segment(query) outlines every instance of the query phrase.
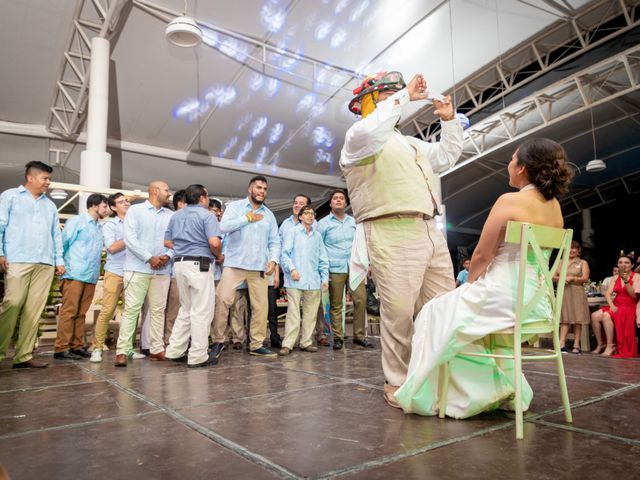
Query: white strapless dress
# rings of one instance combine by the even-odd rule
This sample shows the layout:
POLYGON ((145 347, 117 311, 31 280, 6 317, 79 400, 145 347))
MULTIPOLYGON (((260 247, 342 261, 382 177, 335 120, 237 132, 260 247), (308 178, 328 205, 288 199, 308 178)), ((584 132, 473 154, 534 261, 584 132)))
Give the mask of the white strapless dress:
MULTIPOLYGON (((412 343, 412 352, 406 380, 394 395, 406 413, 415 413, 423 415, 438 415, 438 384, 440 367, 444 362, 450 361, 450 378, 446 406, 446 415, 455 418, 466 418, 482 412, 500 408, 513 409, 514 384, 513 361, 479 357, 456 357, 457 352, 466 351, 488 352, 483 338, 492 333, 514 326, 519 257, 519 245, 503 245, 484 275, 472 284, 464 284, 455 290, 431 300, 422 309, 416 318, 412 343)), ((525 301, 531 298, 543 280, 532 254, 528 261, 525 301)), ((551 309, 549 298, 545 296, 524 323, 541 322, 550 322, 551 309)), ((512 354, 512 342, 508 336, 494 335, 498 349, 512 354)), ((523 409, 527 409, 534 394, 523 375, 523 409)))

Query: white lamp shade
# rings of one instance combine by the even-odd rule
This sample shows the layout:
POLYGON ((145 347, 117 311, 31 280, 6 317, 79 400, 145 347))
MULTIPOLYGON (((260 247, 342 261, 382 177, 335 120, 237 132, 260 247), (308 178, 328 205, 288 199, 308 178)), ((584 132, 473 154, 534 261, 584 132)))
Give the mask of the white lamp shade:
POLYGON ((602 171, 606 169, 606 165, 604 161, 598 159, 594 159, 594 160, 589 161, 586 167, 587 172, 597 172, 602 171))
POLYGON ((59 200, 63 200, 67 198, 68 196, 67 192, 65 190, 59 189, 53 189, 50 193, 50 197, 53 199, 59 200))
POLYGON ((166 28, 165 33, 167 40, 173 44, 180 47, 194 47, 200 44, 202 40, 202 30, 192 18, 184 16, 176 18, 169 23, 166 28))

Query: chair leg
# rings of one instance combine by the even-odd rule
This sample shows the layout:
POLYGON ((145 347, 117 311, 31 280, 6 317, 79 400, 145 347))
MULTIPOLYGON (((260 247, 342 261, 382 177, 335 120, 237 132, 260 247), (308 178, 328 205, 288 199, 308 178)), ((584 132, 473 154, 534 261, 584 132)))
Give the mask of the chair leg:
POLYGON ((572 415, 570 407, 570 403, 568 393, 568 391, 561 352, 557 350, 556 354, 557 358, 556 359, 557 365, 558 377, 565 416, 565 421, 568 423, 572 423, 572 415))
POLYGON ((523 417, 522 394, 522 358, 521 343, 516 340, 514 347, 514 357, 515 391, 516 413, 516 439, 523 439, 524 436, 523 431, 523 417))
POLYGON ((448 391, 449 377, 449 366, 448 362, 447 362, 440 366, 439 375, 439 418, 445 418, 446 410, 446 400, 448 391))

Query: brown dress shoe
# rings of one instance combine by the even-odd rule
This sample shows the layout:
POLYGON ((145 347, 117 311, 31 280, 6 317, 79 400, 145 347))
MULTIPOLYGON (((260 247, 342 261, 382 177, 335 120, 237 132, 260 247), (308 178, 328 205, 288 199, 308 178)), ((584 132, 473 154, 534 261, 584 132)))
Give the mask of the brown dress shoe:
POLYGON ((16 369, 23 368, 44 368, 48 366, 48 363, 40 361, 33 359, 31 359, 26 361, 18 363, 14 363, 12 367, 12 368, 16 369))
POLYGON ((317 342, 319 346, 328 347, 330 346, 330 343, 328 339, 326 338, 319 338, 317 342))
POLYGON ((115 366, 118 367, 126 367, 127 365, 127 356, 124 354, 117 354, 115 360, 115 366))
POLYGON ((319 348, 313 345, 310 345, 305 347, 300 347, 301 352, 302 351, 311 352, 317 352, 319 348))
POLYGON ((151 353, 149 356, 150 360, 153 361, 164 361, 166 360, 164 351, 157 353, 151 353))

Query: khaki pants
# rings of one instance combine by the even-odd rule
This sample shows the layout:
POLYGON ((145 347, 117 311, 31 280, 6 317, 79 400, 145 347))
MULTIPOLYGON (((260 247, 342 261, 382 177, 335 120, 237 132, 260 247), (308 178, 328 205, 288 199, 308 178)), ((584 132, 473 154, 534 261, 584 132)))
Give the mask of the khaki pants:
POLYGON ((300 348, 305 348, 312 344, 312 340, 318 307, 321 296, 321 290, 303 290, 292 288, 287 288, 288 303, 285 324, 285 336, 282 344, 285 348, 293 349, 300 333, 300 339, 299 344, 300 348), (302 299, 302 320, 300 316, 300 307, 302 299))
POLYGON ((31 359, 37 336, 39 321, 47 300, 54 274, 54 266, 43 264, 10 263, 5 276, 5 291, 4 298, 0 306, 0 362, 4 359, 17 323, 19 324, 18 336, 15 346, 14 364, 25 362, 31 359))
POLYGON ((248 289, 238 289, 236 291, 234 300, 230 310, 230 329, 232 342, 237 343, 244 343, 246 339, 246 332, 245 323, 247 319, 248 307, 248 289))
POLYGON ((224 267, 216 293, 216 300, 212 339, 214 343, 225 343, 225 332, 229 315, 229 309, 235 297, 236 288, 245 281, 247 282, 251 303, 252 314, 250 324, 250 350, 261 348, 266 335, 268 312, 268 280, 260 271, 251 271, 230 267, 224 267))
POLYGON ((180 309, 181 307, 179 289, 177 282, 177 278, 171 277, 165 314, 164 337, 164 341, 165 345, 168 345, 172 330, 180 309))
POLYGON ((411 352, 414 316, 428 300, 455 288, 452 263, 444 235, 437 229, 435 220, 424 220, 417 218, 386 218, 364 222, 368 250, 373 276, 380 298, 382 365, 386 381, 393 386, 400 386, 405 380, 411 352))
POLYGON ((117 306, 123 291, 123 277, 107 271, 104 276, 103 285, 103 293, 100 313, 96 322, 92 342, 94 349, 101 349, 104 345, 110 321, 113 319, 117 306))
POLYGON ((54 350, 56 353, 65 351, 70 349, 74 350, 84 348, 85 316, 92 302, 96 285, 75 280, 65 279, 61 283, 62 303, 60 311, 60 316, 57 328, 57 333, 54 350))
POLYGON ((354 304, 353 326, 355 340, 363 340, 366 336, 365 326, 366 318, 366 289, 364 281, 352 292, 348 282, 349 277, 348 273, 330 273, 329 278, 330 310, 331 321, 334 339, 344 340, 342 316, 344 292, 345 286, 348 288, 354 304))
POLYGON ((123 281, 125 302, 118 339, 116 353, 127 355, 133 351, 133 347, 138 319, 146 296, 148 295, 151 315, 150 334, 150 353, 159 353, 164 351, 164 343, 163 339, 164 329, 164 317, 167 301, 167 297, 170 281, 170 275, 155 275, 138 272, 125 271, 123 281))
POLYGON ((204 362, 208 359, 208 337, 210 329, 210 319, 213 314, 215 305, 215 294, 213 268, 206 272, 201 272, 199 262, 180 261, 174 264, 177 286, 179 290, 180 306, 179 312, 174 324, 166 354, 167 358, 180 358, 188 348, 188 364, 194 365, 204 362))

